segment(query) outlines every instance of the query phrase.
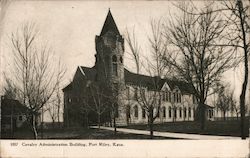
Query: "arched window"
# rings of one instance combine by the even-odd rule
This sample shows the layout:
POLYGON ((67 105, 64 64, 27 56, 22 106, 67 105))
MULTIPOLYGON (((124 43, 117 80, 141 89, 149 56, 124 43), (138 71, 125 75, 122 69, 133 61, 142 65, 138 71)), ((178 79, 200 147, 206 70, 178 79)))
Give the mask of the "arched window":
POLYGON ((117 59, 116 55, 113 55, 112 58, 112 62, 117 62, 117 59))
POLYGON ((187 110, 185 106, 184 108, 184 118, 188 117, 187 116, 187 110))
POLYGON ((169 112, 169 118, 171 118, 171 114, 172 110, 170 106, 168 110, 169 112))
POLYGON ((113 75, 117 76, 118 74, 117 61, 117 59, 116 55, 113 55, 112 58, 112 67, 113 75))
POLYGON ((166 110, 165 105, 162 109, 163 114, 163 118, 166 118, 166 110))
POLYGON ((188 116, 190 119, 191 115, 191 108, 189 106, 188 111, 188 116))
POLYGON ((127 105, 127 117, 130 118, 131 118, 130 111, 130 107, 131 106, 127 105))
POLYGON ((195 108, 193 108, 193 117, 195 117, 195 108))
POLYGON ((177 118, 177 108, 174 108, 174 118, 177 118))
POLYGON ((120 57, 120 62, 123 63, 123 59, 124 58, 120 57))
POLYGON ((136 106, 138 105, 134 106, 134 117, 136 117, 137 119, 138 115, 138 106, 136 106))
POLYGON ((182 118, 182 108, 180 106, 179 111, 179 117, 182 118))
POLYGON ((146 112, 144 108, 142 108, 142 118, 145 118, 146 116, 146 112))

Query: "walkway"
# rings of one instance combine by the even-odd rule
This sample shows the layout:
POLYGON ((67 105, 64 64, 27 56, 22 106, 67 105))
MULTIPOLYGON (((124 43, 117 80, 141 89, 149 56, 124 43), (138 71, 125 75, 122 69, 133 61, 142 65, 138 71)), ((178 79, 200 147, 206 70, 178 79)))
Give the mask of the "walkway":
MULTIPOLYGON (((154 131, 154 136, 166 137, 171 138, 189 139, 204 140, 217 140, 234 139, 241 139, 240 137, 224 136, 205 135, 194 134, 178 133, 164 132, 160 132, 154 131)), ((148 131, 143 130, 139 130, 123 128, 117 128, 117 131, 120 132, 136 134, 150 135, 150 132, 148 131)), ((101 126, 100 128, 106 130, 114 130, 114 128, 110 127, 105 127, 101 126)), ((99 128, 96 126, 91 126, 91 128, 99 128)))

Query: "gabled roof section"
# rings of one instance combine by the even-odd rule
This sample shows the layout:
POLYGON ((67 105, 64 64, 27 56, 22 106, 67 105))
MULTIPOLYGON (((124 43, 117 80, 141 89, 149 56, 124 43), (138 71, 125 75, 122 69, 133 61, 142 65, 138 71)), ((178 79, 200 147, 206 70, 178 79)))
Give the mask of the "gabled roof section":
POLYGON ((89 67, 79 66, 82 71, 80 72, 84 73, 84 74, 86 78, 86 79, 94 81, 96 78, 96 74, 97 74, 95 66, 93 67, 89 67))
POLYGON ((124 69, 124 71, 125 83, 128 84, 136 85, 146 87, 150 90, 157 90, 155 89, 159 90, 161 89, 165 82, 165 80, 158 77, 154 77, 138 74, 133 73, 129 71, 126 69, 124 69))
POLYGON ((110 10, 109 10, 105 21, 101 32, 100 36, 104 35, 106 32, 111 31, 115 33, 116 35, 120 35, 119 31, 115 22, 112 15, 110 10))
POLYGON ((168 83, 167 84, 172 91, 174 88, 178 87, 182 93, 184 93, 193 94, 193 90, 191 86, 187 83, 183 81, 166 79, 163 79, 159 77, 154 77, 138 74, 133 73, 129 71, 126 69, 124 69, 124 73, 125 81, 126 84, 130 84, 135 85, 147 87, 150 90, 161 90, 164 85, 164 84, 168 83))
POLYGON ((3 115, 10 115, 11 113, 16 115, 17 114, 23 114, 27 112, 28 110, 28 108, 22 104, 17 100, 5 98, 4 98, 0 101, 2 102, 1 107, 2 116, 3 115))
POLYGON ((72 89, 72 82, 70 82, 67 86, 62 89, 64 91, 62 92, 67 91, 72 89))

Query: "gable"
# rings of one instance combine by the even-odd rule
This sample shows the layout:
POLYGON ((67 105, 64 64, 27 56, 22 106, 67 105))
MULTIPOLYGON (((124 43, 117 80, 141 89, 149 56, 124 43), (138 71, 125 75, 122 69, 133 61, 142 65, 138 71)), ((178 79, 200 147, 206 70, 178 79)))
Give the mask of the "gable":
POLYGON ((161 90, 164 91, 170 91, 171 90, 170 87, 167 82, 165 82, 161 90))

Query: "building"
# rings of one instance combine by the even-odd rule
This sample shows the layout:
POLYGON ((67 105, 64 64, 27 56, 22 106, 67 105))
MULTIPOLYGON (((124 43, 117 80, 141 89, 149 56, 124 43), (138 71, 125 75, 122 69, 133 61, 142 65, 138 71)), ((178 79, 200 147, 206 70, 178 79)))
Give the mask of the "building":
MULTIPOLYGON (((72 126, 83 125, 86 119, 94 124, 97 121, 92 110, 93 115, 84 113, 84 105, 86 102, 86 96, 92 92, 88 88, 90 84, 106 86, 107 83, 111 84, 114 89, 118 92, 116 99, 117 104, 116 108, 116 123, 119 125, 125 125, 129 123, 135 124, 138 123, 147 123, 148 121, 145 111, 138 103, 136 99, 138 87, 144 87, 144 92, 148 94, 156 91, 162 93, 162 104, 158 113, 155 122, 188 121, 193 121, 195 116, 195 110, 197 106, 195 97, 192 94, 192 88, 186 83, 182 81, 163 79, 159 77, 153 77, 134 73, 124 68, 124 63, 123 59, 124 55, 124 40, 117 27, 110 11, 109 11, 100 34, 101 35, 95 37, 96 53, 96 58, 95 65, 91 67, 78 66, 72 82, 63 89, 64 95, 64 122, 66 126, 72 126)), ((102 123, 112 121, 108 119, 102 119, 102 123)), ((108 117, 110 115, 106 113, 102 118, 108 117)), ((212 114, 206 114, 212 118, 212 114)))
POLYGON ((26 118, 26 114, 28 109, 18 101, 13 99, 7 99, 9 98, 2 97, 1 100, 1 138, 5 137, 9 137, 19 128, 23 126, 27 119, 26 118))

